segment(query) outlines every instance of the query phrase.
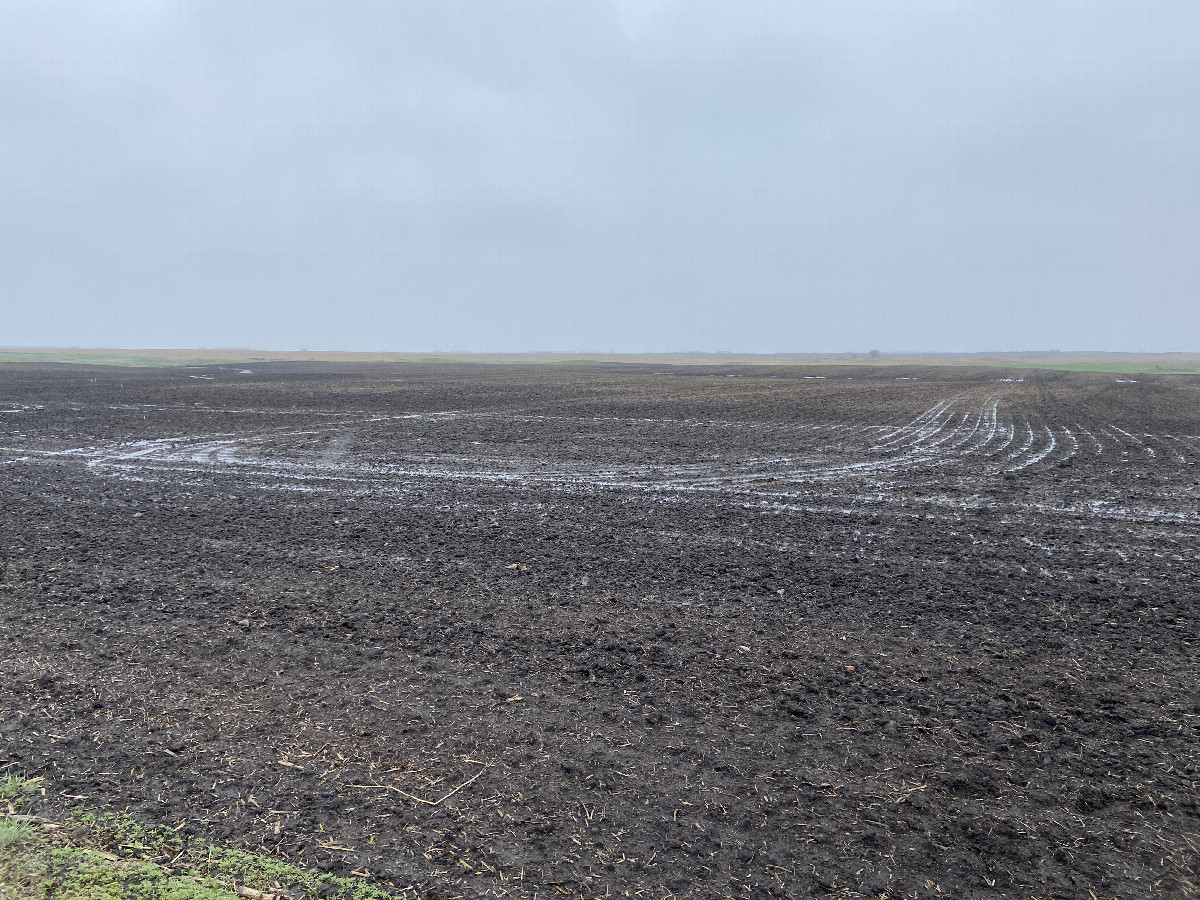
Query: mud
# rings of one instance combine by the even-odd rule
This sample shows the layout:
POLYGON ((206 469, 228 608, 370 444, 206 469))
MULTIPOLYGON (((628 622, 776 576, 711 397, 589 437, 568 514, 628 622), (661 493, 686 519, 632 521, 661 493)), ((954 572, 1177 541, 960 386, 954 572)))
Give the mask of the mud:
POLYGON ((352 365, 272 363, 199 369, 135 370, 6 364, 0 374, 0 763, 48 778, 47 809, 81 802, 176 826, 194 842, 226 840, 339 873, 359 872, 420 897, 1195 897, 1200 840, 1196 580, 1200 565, 1200 378, 951 368, 352 365))

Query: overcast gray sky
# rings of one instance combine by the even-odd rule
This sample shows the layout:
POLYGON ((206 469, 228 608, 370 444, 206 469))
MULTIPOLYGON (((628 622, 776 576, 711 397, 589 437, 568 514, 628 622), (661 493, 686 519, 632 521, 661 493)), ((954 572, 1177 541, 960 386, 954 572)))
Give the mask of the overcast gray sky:
POLYGON ((412 0, 0 1, 0 345, 499 351, 553 350, 803 352, 809 351, 1086 349, 1163 351, 1200 349, 1200 2, 1018 0, 773 2, 412 0))

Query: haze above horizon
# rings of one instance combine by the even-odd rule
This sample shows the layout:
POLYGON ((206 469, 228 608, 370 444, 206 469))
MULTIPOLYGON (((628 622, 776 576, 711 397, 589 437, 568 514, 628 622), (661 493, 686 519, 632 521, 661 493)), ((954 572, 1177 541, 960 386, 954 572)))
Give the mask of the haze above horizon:
POLYGON ((0 1, 0 347, 218 347, 403 352, 697 352, 768 353, 1032 350, 1162 352, 1200 351, 1200 109, 1191 95, 1200 78, 1200 6, 1190 2, 957 2, 953 0, 723 3, 646 0, 548 2, 204 2, 124 3, 0 1))

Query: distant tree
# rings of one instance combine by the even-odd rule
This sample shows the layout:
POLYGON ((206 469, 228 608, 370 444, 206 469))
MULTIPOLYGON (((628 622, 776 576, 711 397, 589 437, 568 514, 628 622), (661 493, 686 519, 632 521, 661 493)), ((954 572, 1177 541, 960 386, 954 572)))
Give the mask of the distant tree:
POLYGON ((868 354, 870 358, 878 358, 882 355, 878 349, 871 349, 868 354))

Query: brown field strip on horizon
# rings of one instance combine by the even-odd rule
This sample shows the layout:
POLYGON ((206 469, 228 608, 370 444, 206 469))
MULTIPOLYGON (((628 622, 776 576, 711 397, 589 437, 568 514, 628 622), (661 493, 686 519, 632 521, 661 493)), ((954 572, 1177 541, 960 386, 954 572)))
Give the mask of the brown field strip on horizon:
POLYGON ((865 353, 817 354, 629 353, 506 353, 295 351, 270 351, 243 349, 0 348, 0 362, 37 362, 138 367, 245 364, 272 362, 393 363, 527 364, 597 364, 610 363, 697 366, 713 365, 734 366, 833 365, 884 366, 915 365, 938 366, 986 366, 1006 368, 1037 368, 1124 373, 1173 374, 1200 374, 1200 353, 1097 353, 1010 352, 967 354, 885 354, 875 358, 865 353))

